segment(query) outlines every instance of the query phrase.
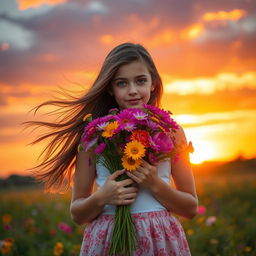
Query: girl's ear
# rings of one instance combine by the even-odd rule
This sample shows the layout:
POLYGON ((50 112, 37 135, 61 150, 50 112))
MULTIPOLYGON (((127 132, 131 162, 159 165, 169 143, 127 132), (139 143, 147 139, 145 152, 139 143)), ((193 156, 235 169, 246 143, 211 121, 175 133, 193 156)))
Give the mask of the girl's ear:
POLYGON ((154 91, 155 87, 155 85, 153 83, 151 87, 151 92, 154 91))

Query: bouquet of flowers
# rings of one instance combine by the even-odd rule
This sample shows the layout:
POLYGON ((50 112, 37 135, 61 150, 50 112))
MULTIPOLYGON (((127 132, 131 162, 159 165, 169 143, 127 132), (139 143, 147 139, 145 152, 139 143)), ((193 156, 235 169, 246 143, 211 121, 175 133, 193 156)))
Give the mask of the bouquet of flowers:
MULTIPOLYGON (((149 105, 144 104, 143 109, 130 108, 120 111, 117 109, 111 109, 108 115, 92 120, 90 113, 83 120, 87 122, 78 149, 88 151, 93 150, 96 156, 96 163, 100 163, 108 169, 111 174, 116 171, 124 168, 128 171, 134 171, 139 167, 143 159, 154 165, 161 161, 176 155, 176 148, 173 134, 179 129, 178 125, 170 116, 171 112, 149 105)), ((121 254, 130 254, 136 248, 136 232, 130 212, 130 205, 121 205, 116 207, 115 220, 109 255, 121 254)), ((121 180, 128 178, 127 174, 123 174, 117 178, 121 180)))

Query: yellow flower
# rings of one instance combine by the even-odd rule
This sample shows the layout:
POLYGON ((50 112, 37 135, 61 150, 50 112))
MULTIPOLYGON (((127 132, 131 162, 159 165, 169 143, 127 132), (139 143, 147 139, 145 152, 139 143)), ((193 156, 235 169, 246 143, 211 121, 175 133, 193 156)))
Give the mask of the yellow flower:
POLYGON ((2 241, 1 240, 2 244, 0 248, 0 251, 3 255, 8 254, 10 253, 13 245, 13 239, 11 238, 6 238, 6 239, 2 241))
POLYGON ((140 159, 135 160, 131 158, 128 158, 124 156, 123 158, 122 156, 122 164, 125 169, 129 171, 133 171, 135 170, 139 167, 142 162, 140 159))
POLYGON ((134 140, 126 144, 125 148, 125 152, 124 150, 126 156, 135 160, 136 160, 145 156, 145 149, 144 145, 140 142, 136 140, 134 140))
POLYGON ((187 233, 190 237, 194 232, 192 229, 188 229, 187 232, 187 233))
POLYGON ((245 253, 246 252, 249 252, 253 249, 251 247, 247 246, 244 248, 245 253))
POLYGON ((9 214, 5 214, 2 216, 2 220, 3 224, 9 224, 11 222, 12 218, 13 217, 9 214))
POLYGON ((57 242, 55 246, 54 247, 54 256, 58 256, 62 255, 62 254, 64 250, 63 244, 61 242, 57 242))
POLYGON ((92 116, 92 114, 88 114, 83 117, 83 121, 85 121, 92 116))
POLYGON ((115 121, 110 123, 105 127, 104 133, 103 131, 102 135, 103 137, 107 137, 107 138, 111 137, 115 134, 115 130, 119 127, 117 126, 119 125, 117 121, 115 121))
POLYGON ((219 241, 216 239, 210 239, 210 244, 214 245, 218 244, 219 241))

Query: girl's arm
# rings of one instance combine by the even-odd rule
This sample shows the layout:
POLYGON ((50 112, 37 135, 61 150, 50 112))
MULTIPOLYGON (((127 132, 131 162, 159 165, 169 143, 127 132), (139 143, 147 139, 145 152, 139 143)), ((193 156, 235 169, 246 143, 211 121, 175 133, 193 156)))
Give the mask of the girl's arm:
POLYGON ((134 183, 131 179, 123 180, 125 181, 116 182, 115 179, 120 175, 126 171, 124 170, 117 171, 108 177, 101 189, 92 194, 92 190, 94 181, 96 176, 96 172, 95 165, 90 154, 84 151, 77 152, 76 167, 74 178, 74 182, 72 190, 72 198, 70 208, 72 218, 77 224, 81 225, 92 220, 98 216, 102 211, 105 205, 106 204, 123 205, 132 203, 135 199, 136 195, 138 189, 134 187, 124 187, 133 183, 134 183))
MULTIPOLYGON (((150 189, 155 198, 162 204, 170 211, 174 213, 190 219, 194 217, 197 214, 198 200, 195 187, 195 183, 193 175, 190 164, 189 155, 188 151, 182 151, 177 162, 173 161, 172 164, 171 170, 173 178, 176 188, 172 188, 170 185, 165 182, 158 176, 156 167, 144 161, 142 167, 136 171, 132 173, 128 173, 129 177, 131 178, 142 186, 150 189)), ((180 126, 180 128, 175 135, 177 144, 185 143, 187 146, 187 141, 183 130, 180 126)))

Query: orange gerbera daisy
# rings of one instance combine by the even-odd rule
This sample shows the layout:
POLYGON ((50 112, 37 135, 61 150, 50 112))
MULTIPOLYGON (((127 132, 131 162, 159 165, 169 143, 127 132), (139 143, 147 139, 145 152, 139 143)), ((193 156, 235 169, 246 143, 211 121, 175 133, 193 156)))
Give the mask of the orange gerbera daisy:
POLYGON ((125 155, 123 158, 122 156, 122 164, 125 169, 129 171, 134 171, 139 167, 142 162, 140 159, 135 160, 131 158, 127 158, 125 155))
POLYGON ((134 140, 136 140, 140 142, 146 147, 148 147, 150 145, 149 140, 150 136, 148 132, 144 130, 134 130, 132 133, 131 139, 134 140))
POLYGON ((144 145, 140 142, 136 140, 134 140, 126 144, 124 152, 126 156, 135 160, 136 160, 145 156, 145 149, 144 145))
POLYGON ((119 124, 117 123, 119 122, 115 121, 110 123, 105 127, 105 129, 102 134, 103 137, 107 137, 107 138, 111 137, 115 134, 115 130, 117 129, 119 124))

